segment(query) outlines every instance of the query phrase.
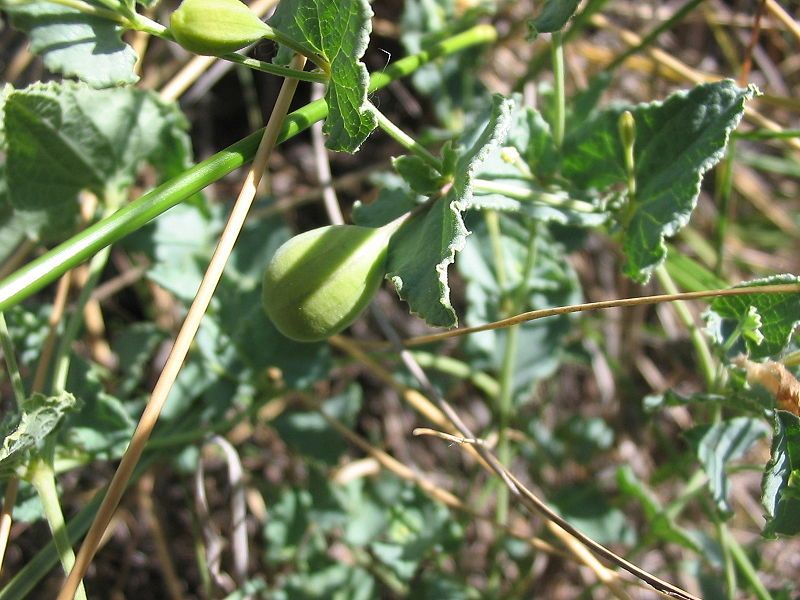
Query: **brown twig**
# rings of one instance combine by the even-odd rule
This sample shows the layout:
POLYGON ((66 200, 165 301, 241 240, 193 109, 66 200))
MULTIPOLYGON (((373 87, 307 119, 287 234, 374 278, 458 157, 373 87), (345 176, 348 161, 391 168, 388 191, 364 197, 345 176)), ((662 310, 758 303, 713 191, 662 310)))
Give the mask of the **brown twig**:
POLYGON ((138 496, 139 504, 150 530, 155 547, 158 567, 161 571, 167 590, 169 598, 173 600, 179 600, 184 597, 184 591, 169 550, 169 545, 152 497, 156 477, 150 472, 143 475, 139 482, 138 489, 138 496))
MULTIPOLYGON (((503 480, 510 480, 513 484, 512 492, 529 510, 540 514, 570 534, 597 555, 627 571, 659 592, 668 596, 680 598, 684 600, 701 600, 695 596, 647 572, 614 553, 581 532, 570 524, 554 511, 543 501, 526 487, 522 482, 495 459, 486 461, 493 465, 493 469, 502 471, 503 480)), ((473 444, 474 436, 469 435, 458 445, 462 448, 466 445, 474 445, 481 449, 482 453, 491 454, 484 443, 473 444)), ((416 430, 415 435, 428 435, 430 432, 416 430)), ((440 432, 434 432, 435 437, 443 437, 440 432)), ((451 435, 444 438, 451 439, 451 435)))
MULTIPOLYGON (((728 296, 781 293, 795 293, 800 292, 800 284, 780 284, 774 285, 742 287, 671 294, 666 294, 602 301, 536 310, 522 313, 513 317, 478 326, 460 328, 433 334, 408 338, 402 342, 404 347, 412 347, 483 331, 505 328, 521 323, 559 315, 618 307, 626 307, 657 304, 670 302, 728 296)), ((380 347, 385 347, 389 345, 384 343, 380 347)))
MULTIPOLYGON (((179 332, 172 349, 131 440, 78 554, 76 561, 59 595, 57 600, 71 600, 95 553, 99 542, 114 513, 132 473, 156 424, 161 411, 186 357, 224 269, 254 199, 258 184, 266 167, 298 83, 297 79, 285 79, 266 128, 252 165, 195 297, 179 332)), ((305 57, 295 57, 292 62, 292 68, 302 69, 305 63, 305 57)))

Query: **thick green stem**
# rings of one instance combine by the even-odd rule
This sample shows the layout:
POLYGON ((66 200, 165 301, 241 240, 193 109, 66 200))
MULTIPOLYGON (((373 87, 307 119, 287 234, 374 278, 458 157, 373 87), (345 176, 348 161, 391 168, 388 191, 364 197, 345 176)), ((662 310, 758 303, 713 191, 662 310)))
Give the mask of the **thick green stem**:
POLYGON ((554 99, 555 103, 552 127, 553 131, 553 137, 556 147, 560 149, 563 143, 565 128, 566 110, 565 87, 565 77, 563 43, 563 37, 561 32, 554 32, 552 35, 551 44, 552 64, 554 80, 554 99))
MULTIPOLYGON (((672 304, 681 321, 689 332, 691 341, 694 347, 704 378, 707 390, 714 392, 716 386, 716 370, 714 360, 705 338, 695 322, 684 302, 676 301, 672 304)), ((655 270, 655 274, 664 290, 669 294, 678 294, 677 288, 663 264, 655 270)))
MULTIPOLYGON (((64 572, 69 573, 75 561, 75 555, 68 536, 62 511, 60 506, 53 469, 46 461, 36 457, 30 466, 29 471, 30 480, 37 492, 41 501, 64 572)), ((76 594, 77 600, 86 600, 86 592, 81 582, 76 594)))
POLYGON ((10 333, 8 329, 4 314, 0 311, 0 346, 2 349, 17 406, 18 410, 25 399, 25 392, 17 362, 10 333))
POLYGON ((412 137, 395 124, 381 112, 371 103, 369 103, 369 110, 376 116, 379 127, 386 133, 407 150, 423 160, 438 172, 441 173, 443 169, 441 161, 420 144, 412 137))
MULTIPOLYGON (((7 310, 56 279, 68 270, 87 260, 101 249, 117 241, 202 189, 252 160, 263 133, 262 129, 241 140, 135 200, 115 213, 83 231, 14 273, 0 283, 0 311, 7 310)), ((384 87, 394 80, 411 74, 421 66, 438 57, 458 52, 467 48, 496 40, 497 34, 493 26, 479 25, 440 43, 426 51, 400 60, 378 73, 371 75, 369 90, 374 91, 384 87)), ((282 143, 308 128, 312 123, 327 117, 327 106, 322 99, 307 105, 287 116, 277 142, 282 143)))

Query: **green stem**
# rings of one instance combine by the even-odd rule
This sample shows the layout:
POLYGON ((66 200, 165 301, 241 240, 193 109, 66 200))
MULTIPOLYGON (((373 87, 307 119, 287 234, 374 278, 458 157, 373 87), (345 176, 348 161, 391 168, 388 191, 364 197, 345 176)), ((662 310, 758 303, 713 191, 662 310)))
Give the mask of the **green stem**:
POLYGON ((99 251, 91 260, 89 264, 89 275, 81 291, 73 311, 61 337, 54 359, 54 370, 52 386, 52 393, 57 395, 65 389, 71 358, 70 350, 72 343, 77 337, 83 321, 83 314, 85 306, 94 290, 107 263, 110 253, 110 247, 107 246, 99 251))
POLYGON ((557 148, 560 149, 563 143, 565 129, 566 109, 565 86, 565 77, 563 43, 563 37, 561 32, 553 32, 551 39, 551 50, 554 81, 554 100, 555 102, 552 128, 553 130, 553 139, 557 148))
MULTIPOLYGON (((59 555, 55 545, 55 541, 50 541, 39 550, 36 555, 23 566, 0 591, 0 600, 21 600, 29 595, 41 579, 50 573, 51 569, 59 561, 59 555)), ((95 494, 91 500, 70 520, 66 527, 66 533, 69 545, 77 542, 89 527, 105 492, 105 488, 95 494)), ((132 479, 134 481, 150 468, 158 455, 154 453, 148 455, 139 463, 132 479)))
MULTIPOLYGON (((43 508, 64 572, 69 573, 75 561, 75 555, 68 536, 62 511, 59 502, 54 473, 51 466, 46 461, 35 457, 29 468, 29 477, 40 498, 43 508)), ((86 600, 86 592, 81 582, 76 594, 77 600, 86 600)))
MULTIPOLYGON (((497 401, 498 419, 498 434, 497 457, 500 463, 509 468, 511 457, 511 450, 507 434, 508 427, 513 407, 513 388, 519 333, 519 324, 508 328, 503 353, 503 360, 499 379, 500 385, 500 394, 497 401)), ((509 490, 507 486, 502 485, 498 488, 496 514, 496 522, 502 525, 506 523, 508 517, 509 503, 509 490)))
MULTIPOLYGON (((101 249, 117 241, 202 189, 252 160, 264 130, 259 130, 140 197, 115 213, 90 227, 23 267, 0 283, 0 311, 10 308, 44 287, 72 268, 88 259, 101 249)), ((489 25, 478 25, 423 52, 400 60, 370 78, 369 92, 385 87, 394 80, 408 75, 435 58, 455 53, 470 47, 496 41, 497 31, 489 25)), ((287 115, 277 143, 282 143, 308 128, 312 123, 327 117, 327 106, 323 100, 317 100, 287 115)))
POLYGON ((410 152, 422 159, 430 166, 441 174, 443 168, 441 161, 432 154, 412 137, 395 124, 370 102, 368 102, 369 110, 376 116, 379 127, 393 139, 410 152))
POLYGON ((760 579, 755 568, 743 548, 733 536, 729 535, 727 539, 732 557, 745 579, 750 585, 752 590, 760 600, 772 600, 772 596, 760 579))
MULTIPOLYGON (((716 388, 716 370, 714 360, 705 338, 700 330, 696 325, 693 317, 683 301, 675 301, 673 305, 679 318, 689 332, 691 341, 695 349, 705 381, 706 387, 710 392, 716 388)), ((663 264, 655 269, 655 274, 666 293, 671 294, 679 293, 677 288, 663 264)))
POLYGON ((6 322, 4 313, 0 312, 0 347, 2 347, 3 352, 18 409, 20 409, 25 399, 25 392, 20 372, 18 367, 11 337, 6 322))
POLYGON ((724 523, 719 520, 719 517, 715 516, 717 533, 722 551, 725 580, 725 584, 727 592, 727 596, 729 600, 735 600, 737 588, 736 568, 732 556, 730 544, 731 536, 729 531, 724 523))
POLYGON ((98 17, 125 25, 130 22, 123 15, 108 9, 101 8, 80 0, 50 0, 52 3, 75 9, 84 14, 98 17))
POLYGON ((598 212, 592 204, 582 201, 568 198, 552 193, 534 190, 503 182, 480 179, 474 179, 472 183, 475 192, 500 194, 517 200, 538 202, 555 207, 573 210, 579 212, 592 213, 598 212))
POLYGON ((795 138, 800 137, 800 129, 789 129, 778 131, 760 129, 748 132, 733 132, 732 139, 741 138, 739 139, 762 140, 795 138))
POLYGON ((476 369, 468 363, 445 355, 419 351, 413 351, 412 355, 422 368, 433 369, 463 380, 467 379, 477 388, 489 397, 497 397, 501 391, 498 381, 485 372, 476 369))
POLYGON ((508 280, 506 275, 505 264, 502 247, 502 238, 498 213, 493 210, 487 210, 483 212, 489 235, 491 248, 499 290, 498 290, 501 300, 501 313, 503 318, 510 316, 509 312, 510 307, 502 305, 506 302, 506 295, 508 291, 508 280))
MULTIPOLYGON (((500 391, 498 398, 498 411, 499 415, 497 456, 500 463, 509 468, 511 459, 511 450, 507 435, 507 431, 513 410, 514 375, 516 370, 516 358, 519 340, 520 325, 514 325, 508 329, 499 379, 500 391)), ((529 282, 538 257, 538 224, 534 223, 531 227, 529 235, 527 252, 522 274, 522 280, 514 298, 508 298, 508 310, 515 312, 522 307, 527 295, 529 282)), ((498 492, 496 515, 496 521, 500 524, 505 524, 508 516, 509 491, 507 486, 501 486, 498 492)))
POLYGON ((720 174, 716 197, 719 215, 717 222, 715 241, 716 260, 714 270, 715 275, 721 276, 724 264, 725 250, 725 240, 731 209, 731 199, 733 188, 733 172, 736 153, 736 139, 730 139, 725 157, 720 166, 720 174))
POLYGON ((283 66, 270 63, 247 57, 237 53, 230 53, 220 56, 222 59, 254 69, 263 72, 276 75, 287 78, 292 78, 307 82, 327 84, 329 80, 329 76, 322 72, 302 71, 283 66))

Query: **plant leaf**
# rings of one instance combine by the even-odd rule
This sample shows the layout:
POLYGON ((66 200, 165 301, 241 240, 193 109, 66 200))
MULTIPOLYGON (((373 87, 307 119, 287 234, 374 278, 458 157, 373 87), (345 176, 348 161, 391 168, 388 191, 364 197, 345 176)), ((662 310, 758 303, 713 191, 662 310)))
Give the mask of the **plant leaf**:
POLYGON ((647 281, 653 269, 664 260, 667 251, 664 239, 676 233, 687 224, 699 194, 703 174, 717 163, 723 155, 731 132, 743 116, 745 102, 755 94, 755 88, 740 89, 730 80, 696 86, 692 90, 675 93, 664 101, 632 106, 622 106, 604 110, 568 134, 564 144, 562 174, 584 188, 604 189, 626 181, 623 152, 617 129, 620 114, 627 109, 632 113, 636 121, 635 170, 637 189, 633 207, 622 220, 623 232, 623 248, 627 258, 625 273, 639 282, 647 281))
POLYGON ((43 56, 45 66, 51 71, 65 75, 77 77, 93 87, 101 88, 136 83, 139 79, 133 70, 137 57, 133 49, 121 39, 122 27, 118 24, 103 18, 85 14, 75 9, 44 1, 36 1, 21 3, 4 1, 0 5, 12 15, 12 25, 28 34, 31 41, 31 51, 43 56))
POLYGON ((580 0, 545 0, 544 5, 537 16, 533 19, 528 21, 529 34, 527 39, 532 40, 537 38, 540 33, 550 33, 561 30, 572 16, 580 3, 580 0))
POLYGON ((530 198, 520 199, 498 192, 476 191, 469 208, 494 210, 525 215, 537 221, 586 226, 603 224, 608 215, 598 207, 596 211, 586 211, 592 207, 582 196, 587 196, 579 190, 578 197, 572 197, 569 191, 550 183, 550 178, 556 173, 559 158, 549 125, 537 110, 522 106, 519 97, 514 97, 513 120, 505 143, 500 147, 493 148, 482 165, 477 177, 492 183, 506 184, 529 194, 530 198), (583 200, 584 210, 576 210, 574 200, 583 200))
POLYGON ((54 431, 65 414, 76 409, 79 403, 71 393, 63 392, 57 396, 48 397, 39 393, 35 393, 23 402, 19 413, 7 416, 0 424, 0 430, 3 436, 3 442, 0 448, 0 472, 4 478, 9 476, 14 468, 26 462, 30 454, 50 433, 54 431))
POLYGON ((762 502, 767 520, 763 534, 774 539, 777 535, 795 535, 800 533, 800 418, 786 411, 776 411, 770 459, 765 470, 762 482, 762 502))
POLYGON ((706 425, 696 427, 690 430, 686 434, 692 445, 702 466, 709 478, 709 486, 714 500, 720 511, 728 514, 731 510, 728 500, 730 483, 726 473, 727 464, 743 456, 757 440, 769 433, 769 428, 761 419, 746 417, 736 417, 710 426, 706 425))
POLYGON ((412 312, 424 318, 430 325, 450 327, 457 325, 457 318, 451 303, 447 269, 454 262, 456 253, 463 249, 468 235, 462 216, 463 211, 470 206, 472 199, 472 180, 490 151, 505 139, 511 122, 512 102, 498 95, 494 96, 490 114, 481 124, 463 138, 464 149, 456 161, 452 187, 445 196, 437 200, 428 211, 408 222, 392 239, 387 260, 387 278, 391 279, 401 298, 407 301, 412 312))
POLYGON ((125 191, 134 181, 142 162, 154 164, 164 176, 168 176, 189 165, 190 148, 186 120, 175 104, 162 102, 154 93, 130 88, 95 90, 85 85, 66 82, 37 84, 9 94, 5 108, 5 124, 7 141, 8 189, 10 202, 16 210, 46 216, 45 223, 31 234, 47 237, 52 234, 61 235, 70 228, 77 214, 77 193, 88 189, 101 200, 112 198, 116 201, 122 200, 125 191))
MULTIPOLYGON (((475 326, 498 320, 504 316, 503 305, 512 299, 515 313, 542 308, 580 303, 582 296, 577 275, 566 259, 564 248, 545 227, 540 225, 534 234, 510 215, 500 219, 501 243, 506 283, 505 290, 498 280, 491 239, 484 221, 479 215, 473 213, 467 221, 472 231, 458 264, 459 273, 467 281, 466 296, 467 302, 466 325, 475 326), (523 273, 532 239, 537 260, 528 273, 523 273)), ((513 392, 518 397, 528 392, 533 384, 553 374, 563 359, 564 338, 570 329, 571 316, 564 315, 520 324, 514 363, 513 392)), ((475 333, 465 338, 464 345, 472 366, 477 369, 486 369, 499 373, 502 368, 507 330, 501 329, 475 333)))
MULTIPOLYGON (((800 293, 760 294, 754 292, 752 295, 718 297, 711 302, 710 309, 723 319, 731 319, 738 323, 745 332, 752 323, 752 314, 751 310, 755 310, 761 321, 758 331, 762 337, 760 344, 754 335, 744 335, 744 342, 751 359, 761 359, 778 355, 787 347, 800 320, 800 293)), ((782 274, 747 282, 733 287, 755 287, 766 285, 800 283, 800 277, 789 274, 782 274)), ((717 336, 721 344, 725 342, 725 335, 720 331, 717 336)))
POLYGON ((329 112, 322 131, 329 136, 326 145, 331 150, 355 153, 377 124, 375 116, 367 107, 367 91, 369 76, 366 67, 360 60, 366 49, 371 31, 372 11, 367 0, 282 0, 267 23, 278 31, 308 47, 311 53, 322 56, 330 65, 329 80, 325 95, 329 112))

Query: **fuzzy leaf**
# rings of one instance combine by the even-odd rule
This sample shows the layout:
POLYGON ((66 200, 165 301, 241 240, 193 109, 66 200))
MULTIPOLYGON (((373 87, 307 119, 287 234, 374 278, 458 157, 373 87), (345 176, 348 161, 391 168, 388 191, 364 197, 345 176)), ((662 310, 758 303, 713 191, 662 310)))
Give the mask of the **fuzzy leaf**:
POLYGON ((633 114, 636 125, 635 157, 636 197, 633 206, 622 219, 623 233, 623 248, 627 258, 625 270, 627 275, 640 282, 648 281, 651 271, 666 258, 665 238, 673 235, 686 225, 695 206, 703 175, 722 158, 731 132, 738 124, 744 112, 745 102, 755 94, 755 88, 741 89, 728 80, 698 86, 689 91, 676 92, 664 101, 632 106, 619 106, 601 112, 568 134, 564 144, 562 174, 581 187, 603 189, 626 181, 622 144, 619 139, 618 120, 621 113, 627 109, 633 114))
POLYGON ((587 195, 578 190, 578 197, 566 190, 549 183, 558 166, 558 155, 549 125, 537 110, 522 106, 518 98, 514 98, 513 120, 505 144, 491 150, 477 176, 482 180, 528 194, 524 197, 496 191, 476 190, 469 208, 495 210, 512 213, 519 213, 540 222, 550 221, 565 224, 588 226, 602 224, 606 219, 606 213, 579 196, 587 195))
POLYGON ((46 214, 48 223, 31 234, 45 235, 64 233, 74 221, 78 208, 76 200, 79 190, 89 190, 102 200, 111 197, 119 201, 128 187, 134 183, 139 168, 144 161, 156 165, 162 174, 169 175, 188 166, 190 151, 186 120, 176 105, 163 102, 154 93, 130 88, 95 90, 83 84, 65 83, 44 83, 11 93, 6 102, 4 119, 7 139, 8 191, 11 205, 20 212, 46 214))
POLYGON ((85 14, 75 9, 43 1, 27 2, 23 4, 5 1, 0 5, 11 14, 13 26, 25 32, 30 36, 32 52, 43 56, 45 66, 51 71, 68 76, 75 76, 94 87, 101 88, 134 83, 139 80, 133 69, 137 57, 132 48, 120 39, 123 29, 119 24, 103 18, 85 14))
POLYGON ((709 484, 716 506, 724 513, 729 513, 731 509, 728 503, 728 497, 730 484, 726 471, 728 463, 744 455, 757 440, 767 434, 770 428, 760 419, 745 417, 737 417, 709 426, 699 426, 687 432, 687 436, 692 444, 700 462, 709 478, 709 484))
POLYGON ((281 33, 299 42, 308 49, 310 54, 317 54, 330 64, 329 79, 325 95, 329 110, 323 129, 328 136, 327 147, 335 151, 356 152, 377 124, 375 116, 367 107, 367 91, 369 76, 366 67, 360 60, 366 49, 371 31, 372 11, 367 0, 282 0, 267 23, 281 33))
POLYGON ((452 187, 445 196, 437 200, 428 211, 409 222, 395 235, 389 248, 387 276, 394 284, 401 298, 408 302, 412 311, 434 326, 451 327, 457 325, 457 317, 451 304, 447 269, 454 262, 456 253, 464 248, 468 233, 461 214, 470 206, 472 199, 472 180, 491 150, 503 142, 511 122, 512 101, 496 95, 488 118, 462 139, 464 149, 456 161, 452 187))
POLYGON ((578 7, 580 0, 545 0, 545 3, 537 17, 528 22, 529 32, 528 39, 533 40, 541 33, 551 33, 561 30, 572 16, 578 7))
MULTIPOLYGON (((709 309, 724 319, 732 319, 742 326, 746 348, 751 359, 761 359, 780 354, 789 343, 796 327, 800 320, 800 292, 773 294, 759 294, 755 292, 751 295, 717 297, 712 302, 709 309), (753 330, 753 309, 760 318, 760 324, 756 331, 760 334, 762 341, 758 343, 758 337, 753 330)), ((800 284, 800 276, 784 274, 747 282, 736 287, 754 287, 779 284, 800 284)), ((724 336, 720 335, 720 342, 724 343, 724 336)))
POLYGON ((27 460, 30 452, 34 450, 58 425, 64 415, 77 408, 78 402, 73 395, 63 391, 59 396, 48 397, 38 393, 34 394, 23 402, 20 413, 7 416, 0 424, 0 431, 3 436, 3 442, 0 448, 0 470, 3 475, 9 475, 10 471, 27 460))
POLYGON ((770 460, 766 468, 762 482, 762 504, 764 507, 767 521, 763 534, 768 537, 775 537, 779 535, 795 535, 800 533, 800 418, 786 411, 776 411, 770 460))

